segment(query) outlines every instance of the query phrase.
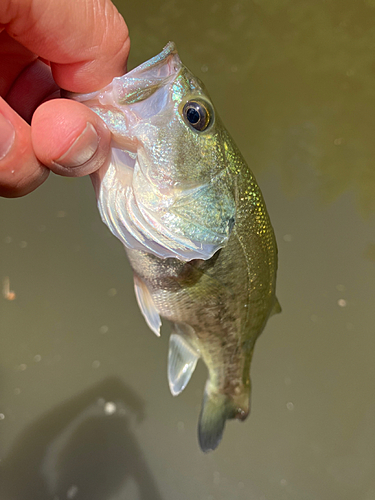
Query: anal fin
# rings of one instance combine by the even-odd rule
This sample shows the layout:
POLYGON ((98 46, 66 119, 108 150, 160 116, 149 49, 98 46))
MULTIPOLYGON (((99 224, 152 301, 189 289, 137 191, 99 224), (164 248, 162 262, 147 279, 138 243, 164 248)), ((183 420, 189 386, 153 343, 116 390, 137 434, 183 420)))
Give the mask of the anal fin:
POLYGON ((153 332, 158 336, 160 335, 161 320, 150 293, 146 285, 139 277, 135 275, 134 278, 134 286, 136 298, 140 309, 148 325, 153 332))
POLYGON ((199 352, 184 338, 180 335, 172 332, 169 342, 168 367, 168 378, 170 390, 173 396, 180 394, 184 389, 188 383, 195 369, 199 356, 199 352))

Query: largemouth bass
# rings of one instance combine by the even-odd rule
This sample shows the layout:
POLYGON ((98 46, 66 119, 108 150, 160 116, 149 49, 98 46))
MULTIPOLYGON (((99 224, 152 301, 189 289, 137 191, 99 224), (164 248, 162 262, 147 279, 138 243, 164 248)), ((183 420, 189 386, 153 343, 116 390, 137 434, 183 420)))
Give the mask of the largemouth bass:
POLYGON ((86 104, 102 118, 112 132, 112 154, 109 164, 92 176, 102 219, 125 246, 134 274, 135 292, 139 306, 150 328, 159 336, 162 317, 172 321, 168 361, 168 379, 172 394, 177 396, 186 386, 200 357, 206 363, 208 374, 198 428, 199 443, 203 451, 214 450, 220 442, 227 419, 245 420, 249 412, 250 386, 250 365, 255 342, 262 331, 270 315, 281 310, 275 295, 277 248, 274 234, 260 189, 253 175, 221 121, 202 82, 182 64, 174 44, 170 42, 161 53, 121 77, 116 78, 103 90, 89 94, 71 94, 70 97, 86 104))

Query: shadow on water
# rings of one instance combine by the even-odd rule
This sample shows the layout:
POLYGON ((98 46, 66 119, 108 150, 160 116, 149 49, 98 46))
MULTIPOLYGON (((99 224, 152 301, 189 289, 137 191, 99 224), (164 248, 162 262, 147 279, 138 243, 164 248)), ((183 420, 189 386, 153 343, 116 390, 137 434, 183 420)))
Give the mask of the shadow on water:
POLYGON ((130 480, 135 485, 138 493, 134 498, 160 500, 161 496, 131 429, 133 420, 140 421, 143 417, 143 403, 136 394, 116 378, 108 378, 99 384, 56 407, 31 425, 23 432, 2 464, 0 495, 1 500, 58 500, 67 499, 102 500, 130 498, 129 492, 124 494, 130 480))

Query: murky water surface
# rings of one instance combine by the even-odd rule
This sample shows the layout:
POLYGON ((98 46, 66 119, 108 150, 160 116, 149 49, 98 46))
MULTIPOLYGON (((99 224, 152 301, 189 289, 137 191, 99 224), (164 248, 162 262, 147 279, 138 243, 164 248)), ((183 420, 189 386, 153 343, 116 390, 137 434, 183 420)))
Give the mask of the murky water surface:
POLYGON ((0 200, 0 277, 4 291, 0 303, 0 447, 2 500, 50 499, 117 500, 237 500, 335 500, 375 500, 375 303, 374 299, 375 267, 375 1, 224 0, 118 2, 132 34, 131 68, 158 53, 168 40, 174 40, 186 65, 204 80, 224 121, 254 171, 263 191, 279 243, 278 295, 284 312, 272 318, 257 344, 252 369, 253 392, 251 417, 243 424, 229 422, 219 450, 204 456, 197 447, 196 428, 206 372, 201 363, 186 391, 176 399, 170 396, 166 378, 168 325, 158 340, 148 329, 135 303, 130 268, 121 245, 100 221, 90 180, 53 177, 34 193, 20 200, 0 200))

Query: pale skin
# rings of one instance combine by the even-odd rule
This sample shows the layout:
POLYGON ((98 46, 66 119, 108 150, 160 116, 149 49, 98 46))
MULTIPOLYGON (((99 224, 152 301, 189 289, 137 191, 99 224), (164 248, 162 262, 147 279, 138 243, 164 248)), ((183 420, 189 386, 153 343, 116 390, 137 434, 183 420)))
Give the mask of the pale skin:
POLYGON ((122 17, 109 0, 0 0, 0 196, 17 197, 30 193, 46 180, 50 171, 66 176, 82 176, 94 172, 105 163, 109 155, 110 133, 106 126, 94 112, 82 104, 67 99, 51 99, 62 88, 73 92, 88 93, 102 88, 115 77, 125 73, 130 44, 127 27, 122 17))

